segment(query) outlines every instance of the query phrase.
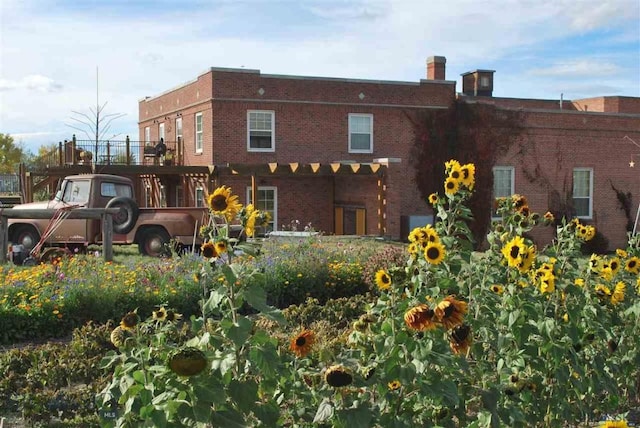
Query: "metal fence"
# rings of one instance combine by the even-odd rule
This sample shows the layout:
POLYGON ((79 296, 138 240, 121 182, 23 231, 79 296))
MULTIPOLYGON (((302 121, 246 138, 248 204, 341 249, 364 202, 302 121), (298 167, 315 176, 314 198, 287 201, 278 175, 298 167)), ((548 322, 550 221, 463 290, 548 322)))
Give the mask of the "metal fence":
POLYGON ((0 174, 0 193, 5 194, 16 194, 20 193, 20 180, 18 174, 0 174))

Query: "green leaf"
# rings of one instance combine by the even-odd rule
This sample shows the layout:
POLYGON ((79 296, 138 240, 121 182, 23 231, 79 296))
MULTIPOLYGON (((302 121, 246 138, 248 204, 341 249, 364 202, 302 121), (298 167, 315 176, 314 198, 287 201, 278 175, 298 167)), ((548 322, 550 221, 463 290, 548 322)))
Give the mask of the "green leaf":
POLYGON ((208 300, 204 304, 204 309, 205 313, 209 313, 214 312, 220 307, 221 302, 225 299, 226 295, 222 289, 211 290, 208 300))
POLYGON ((274 348, 262 346, 253 346, 250 351, 250 361, 257 366, 259 370, 263 375, 264 377, 269 378, 276 375, 278 366, 280 359, 274 348))
POLYGON ((244 419, 241 414, 234 410, 228 409, 214 412, 211 416, 210 422, 213 422, 213 426, 223 427, 228 428, 248 428, 249 426, 245 423, 244 419))
POLYGON ((151 414, 151 418, 153 422, 153 426, 157 428, 163 428, 167 426, 167 421, 166 417, 165 412, 161 411, 156 411, 151 414))
POLYGON ((248 304, 259 311, 268 318, 272 319, 282 325, 286 324, 285 318, 279 310, 266 304, 266 293, 263 287, 262 287, 257 283, 251 283, 244 291, 244 297, 248 304))
POLYGON ((278 419, 280 415, 279 407, 272 403, 264 403, 256 406, 253 410, 256 417, 267 427, 276 426, 278 419))
POLYGON ((258 386, 254 381, 249 380, 241 382, 240 381, 232 380, 228 389, 230 397, 234 400, 240 410, 247 414, 254 409, 257 400, 258 386))
POLYGON ((222 322, 221 324, 226 337, 233 341, 237 348, 242 347, 246 342, 250 334, 251 330, 253 326, 253 322, 247 317, 239 316, 236 324, 229 322, 222 322))
POLYGON ((340 419, 344 420, 349 428, 369 428, 372 417, 372 414, 370 409, 366 407, 359 407, 340 411, 339 413, 340 419))
POLYGON ((329 400, 326 397, 320 404, 314 417, 313 423, 321 423, 331 418, 334 413, 334 409, 329 400))
POLYGON ((144 371, 140 370, 137 370, 133 372, 132 376, 135 381, 139 383, 144 384, 146 383, 145 375, 144 371))
POLYGON ((194 395, 198 397, 199 400, 208 402, 213 403, 224 402, 225 398, 223 395, 221 398, 221 391, 223 387, 217 378, 210 378, 212 377, 206 379, 206 382, 200 382, 196 383, 193 387, 193 391, 194 395))

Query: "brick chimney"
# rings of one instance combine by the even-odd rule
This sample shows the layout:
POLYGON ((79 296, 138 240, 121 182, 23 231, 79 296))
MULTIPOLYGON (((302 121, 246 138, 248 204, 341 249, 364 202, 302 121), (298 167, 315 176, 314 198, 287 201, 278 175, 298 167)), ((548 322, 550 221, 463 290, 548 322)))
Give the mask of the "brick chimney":
POLYGON ((432 56, 427 59, 427 80, 445 80, 445 70, 446 58, 442 56, 432 56))

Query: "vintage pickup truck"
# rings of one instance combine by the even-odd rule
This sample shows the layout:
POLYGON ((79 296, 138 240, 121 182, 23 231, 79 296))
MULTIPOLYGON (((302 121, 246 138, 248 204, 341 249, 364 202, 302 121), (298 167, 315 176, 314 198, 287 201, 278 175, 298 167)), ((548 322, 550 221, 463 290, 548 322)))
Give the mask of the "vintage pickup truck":
MULTIPOLYGON (((165 245, 172 240, 181 245, 191 246, 199 226, 208 221, 208 208, 140 208, 135 201, 133 183, 129 178, 103 174, 83 174, 68 176, 64 179, 53 200, 46 202, 35 202, 14 206, 12 210, 29 209, 57 209, 67 206, 76 206, 72 209, 93 208, 120 208, 119 214, 114 216, 113 225, 113 244, 138 244, 139 252, 146 255, 159 256, 166 251, 165 245)), ((102 240, 102 228, 99 220, 64 219, 46 241, 47 246, 65 247, 71 249, 82 249, 91 244, 100 244, 102 240)), ((9 219, 8 226, 9 241, 15 245, 22 245, 27 252, 40 241, 51 220, 33 219, 9 219)))

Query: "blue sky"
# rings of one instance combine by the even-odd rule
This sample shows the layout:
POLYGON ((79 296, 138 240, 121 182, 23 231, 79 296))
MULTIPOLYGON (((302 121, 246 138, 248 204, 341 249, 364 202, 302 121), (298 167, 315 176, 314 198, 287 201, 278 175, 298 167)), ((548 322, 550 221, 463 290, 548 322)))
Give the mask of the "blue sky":
POLYGON ((434 55, 447 57, 446 79, 456 81, 461 90, 460 74, 477 69, 495 69, 494 96, 551 99, 575 99, 606 95, 640 96, 640 0, 363 0, 283 0, 279 1, 131 0, 1 0, 0 5, 0 132, 12 134, 27 150, 36 151, 38 147, 70 138, 74 132, 84 140, 87 136, 67 125, 85 126, 76 121, 96 108, 96 92, 106 114, 124 114, 111 123, 108 137, 137 139, 138 100, 170 89, 192 79, 210 67, 252 68, 264 73, 406 81, 417 81, 425 77, 425 58, 434 55), (99 72, 99 85, 96 91, 96 68, 99 72))

